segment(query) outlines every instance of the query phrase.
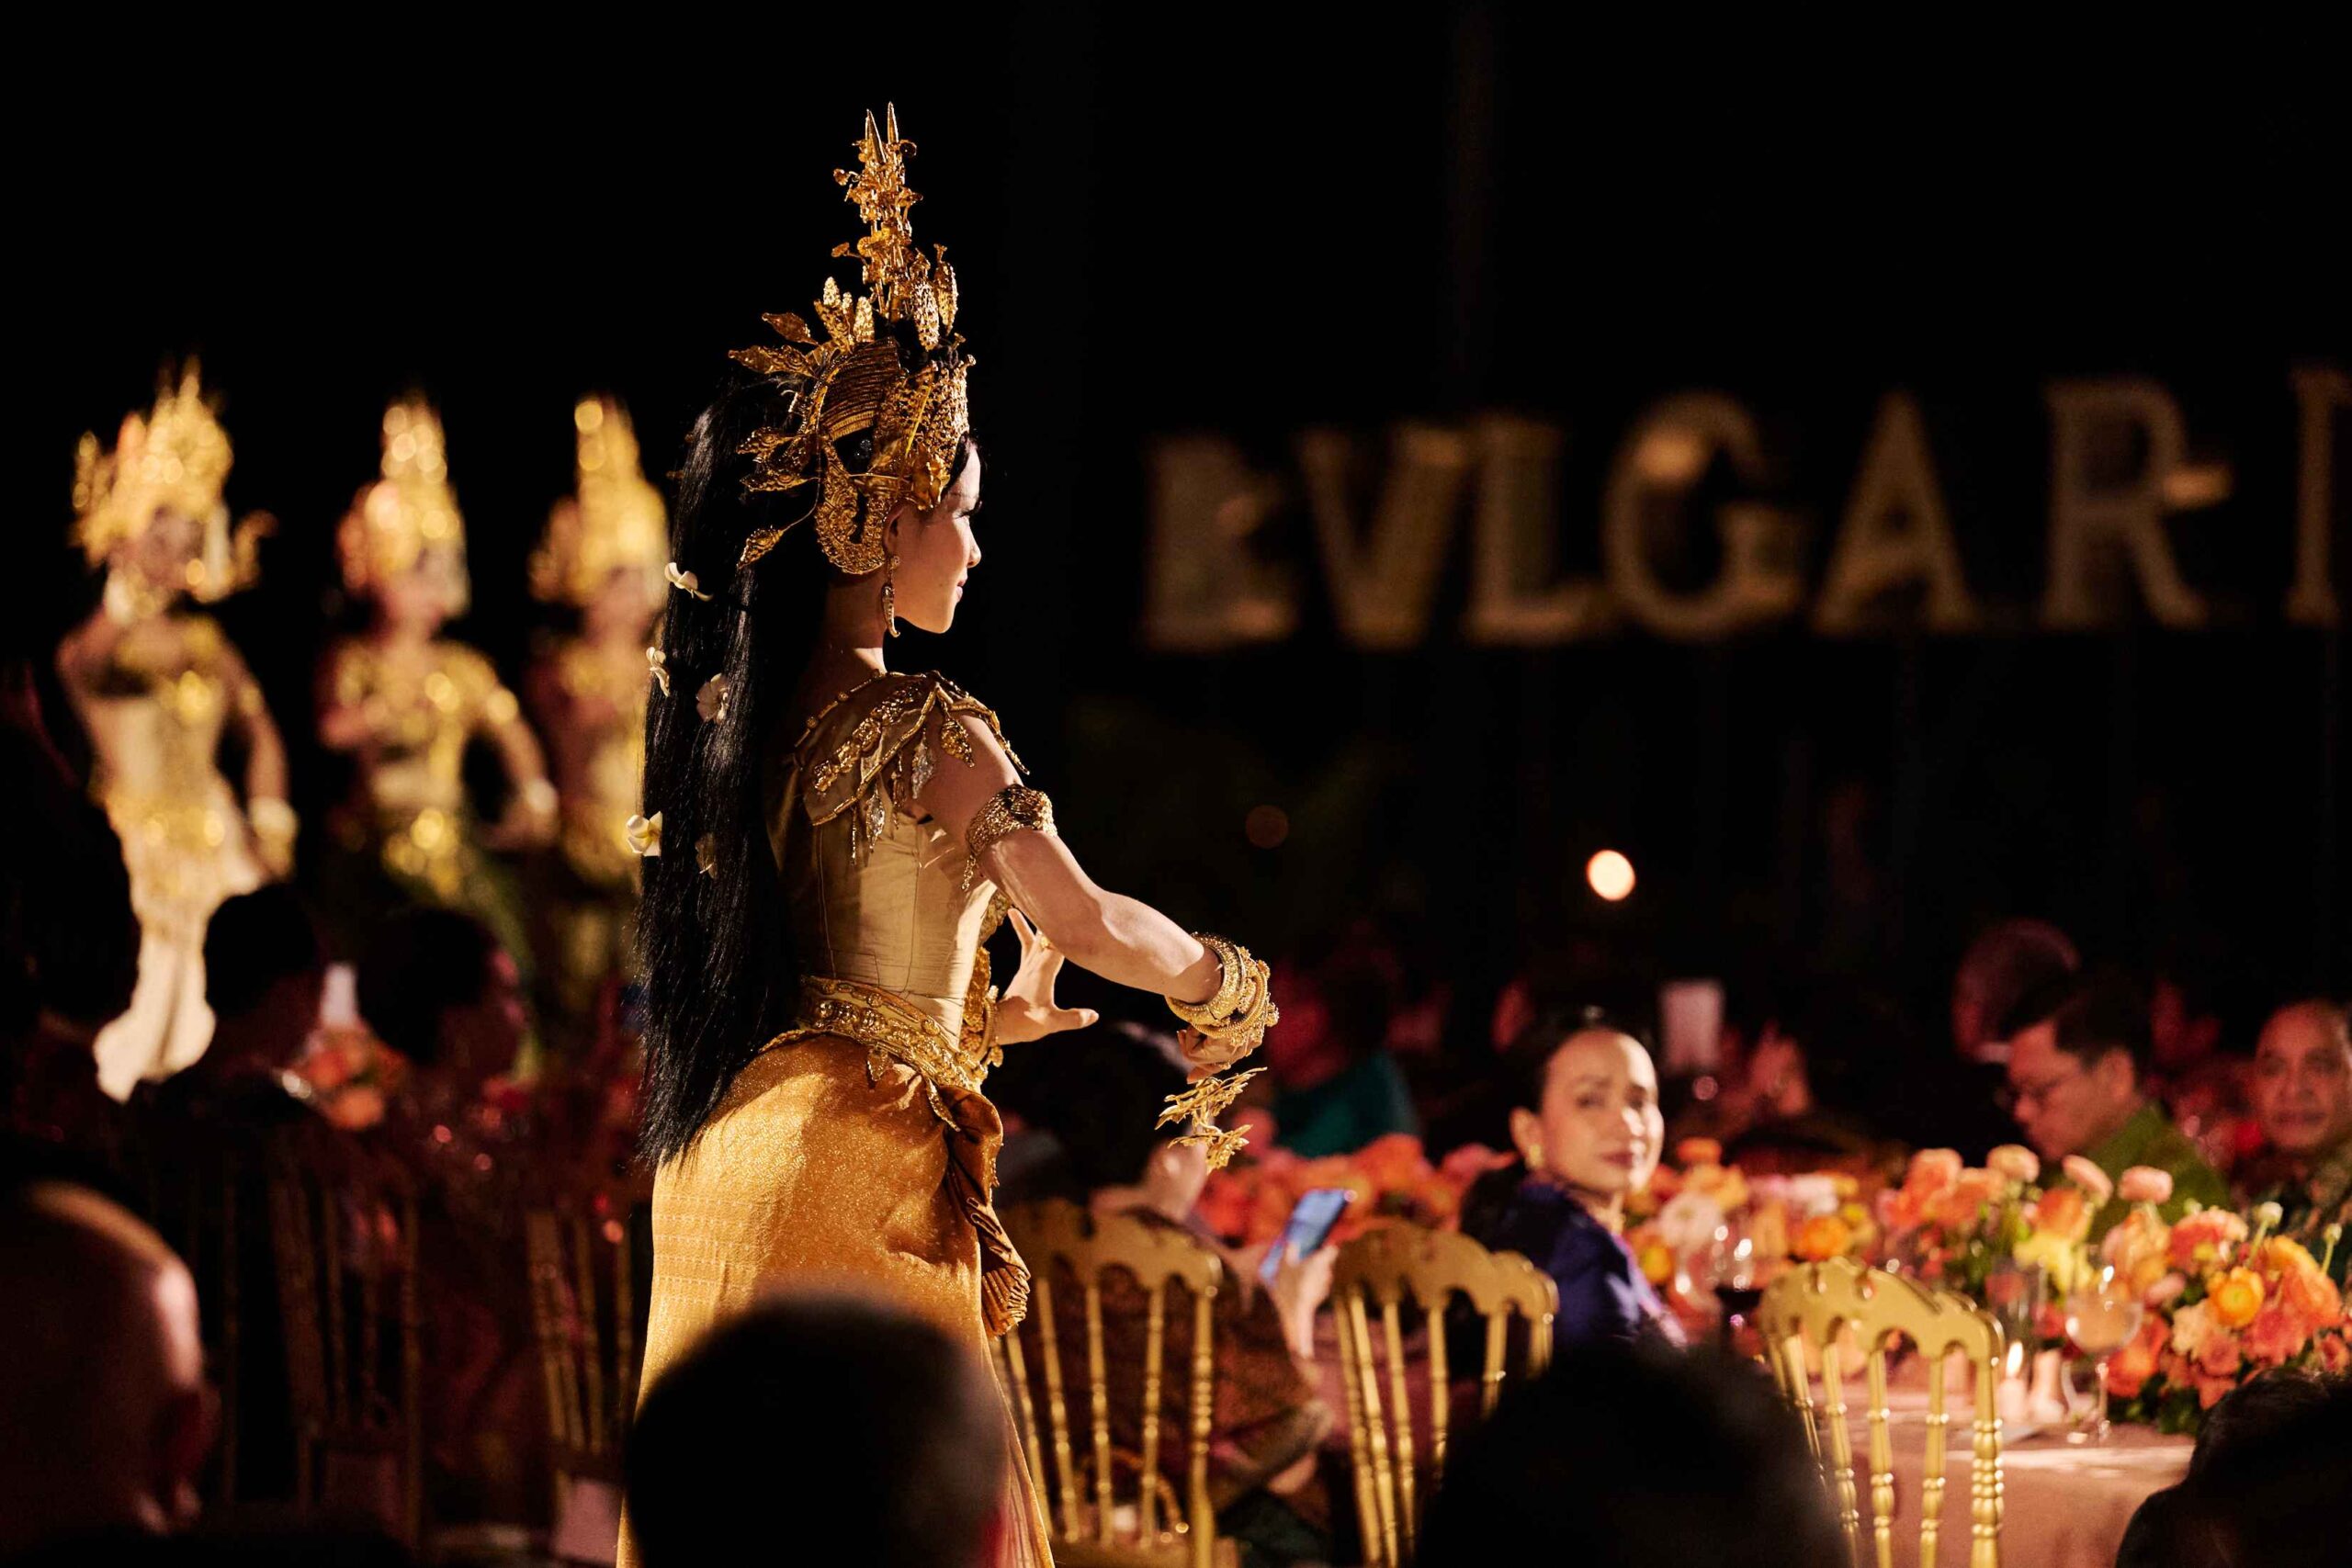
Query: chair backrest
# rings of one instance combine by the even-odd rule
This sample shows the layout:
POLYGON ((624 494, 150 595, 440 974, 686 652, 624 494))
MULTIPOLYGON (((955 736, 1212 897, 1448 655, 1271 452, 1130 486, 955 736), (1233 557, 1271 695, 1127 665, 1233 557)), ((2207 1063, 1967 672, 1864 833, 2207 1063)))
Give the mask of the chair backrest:
POLYGON ((1947 1459, 1946 1363, 1957 1352, 1974 1371, 1974 1407, 1971 1474, 1971 1568, 1998 1568, 2003 1486, 1996 1397, 2004 1336, 1996 1319, 1965 1299, 1846 1258, 1796 1266, 1766 1289, 1757 1314, 1771 1371, 1803 1419, 1808 1443, 1826 1474, 1856 1567, 1892 1568, 1896 1500, 1888 1420, 1887 1357, 1895 1340, 1909 1339, 1927 1362, 1928 1404, 1920 1494, 1919 1559, 1924 1566, 1937 1562, 1947 1459), (1856 1354, 1863 1360, 1866 1377, 1869 1474, 1872 1520, 1871 1553, 1863 1553, 1853 1449, 1844 1384, 1856 1354), (1809 1369, 1821 1368, 1817 1385, 1809 1369))
POLYGON ((559 1498, 571 1481, 582 1478, 617 1483, 623 1445, 637 1403, 640 1328, 633 1245, 641 1213, 623 1199, 603 1213, 588 1208, 534 1209, 524 1219, 535 1334, 544 1382, 559 1498))
POLYGON ((420 1540, 423 1522, 420 1324, 417 1260, 417 1204, 413 1188, 392 1170, 332 1172, 288 1156, 272 1165, 269 1197, 296 1441, 297 1503, 303 1506, 366 1506, 411 1544, 420 1540))
POLYGON ((1448 1309, 1458 1296, 1484 1321, 1479 1414, 1490 1414, 1506 1379, 1512 1316, 1524 1319, 1524 1376, 1539 1374, 1548 1363, 1558 1291, 1551 1279, 1520 1255, 1489 1251, 1465 1235, 1400 1224, 1375 1228, 1342 1247, 1334 1265, 1332 1296, 1338 1318, 1355 1497, 1368 1565, 1391 1568, 1412 1556, 1424 1494, 1442 1477, 1450 1438, 1452 1381, 1446 1331, 1448 1309), (1426 1369, 1428 1447, 1417 1445, 1403 1308, 1409 1300, 1420 1308, 1419 1355, 1426 1369), (1427 1453, 1428 1486, 1421 1484, 1418 1455, 1427 1453))
POLYGON ((1232 1558, 1229 1543, 1216 1541, 1207 1474, 1214 1383, 1213 1306, 1224 1269, 1215 1253, 1183 1233, 1129 1215, 1093 1215, 1069 1202, 1051 1201, 1014 1209, 1005 1215, 1006 1227, 1034 1272, 1030 1308, 1021 1327, 998 1341, 1001 1367, 1032 1474, 1057 1508, 1057 1561, 1071 1566, 1102 1560, 1186 1562, 1198 1568, 1232 1558), (1131 1514, 1117 1492, 1104 1331, 1103 1284, 1114 1269, 1128 1272, 1145 1295, 1139 1454, 1114 1456, 1132 1461, 1137 1479, 1131 1514), (1163 1438, 1160 1416, 1165 1384, 1168 1295, 1171 1284, 1189 1293, 1192 1305, 1191 1355, 1187 1431, 1163 1438), (1056 1314, 1056 1285, 1067 1280, 1082 1293, 1090 1454, 1074 1453, 1063 1357, 1069 1352, 1056 1314), (1161 1478, 1162 1440, 1186 1443, 1185 1495, 1180 1503, 1161 1478), (1028 1367, 1032 1347, 1041 1368, 1053 1462, 1050 1490, 1028 1367))

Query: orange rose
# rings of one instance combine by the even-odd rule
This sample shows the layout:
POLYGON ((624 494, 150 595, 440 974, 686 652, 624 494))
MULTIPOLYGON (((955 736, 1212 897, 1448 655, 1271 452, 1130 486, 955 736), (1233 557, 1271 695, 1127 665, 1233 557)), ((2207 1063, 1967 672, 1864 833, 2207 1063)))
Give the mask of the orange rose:
POLYGON ((2092 1215, 2088 1202, 2079 1189, 2061 1185, 2043 1191, 2031 1207, 2031 1224, 2036 1230, 2048 1232, 2071 1240, 2080 1240, 2086 1236, 2092 1215))
POLYGON ((2136 1336, 2114 1354, 2106 1366, 2107 1391, 2112 1397, 2128 1400, 2137 1395, 2147 1380, 2155 1374, 2169 1337, 2169 1329, 2160 1317, 2151 1314, 2145 1316, 2136 1336))
POLYGON ((2313 1342, 2322 1368, 2329 1373, 2340 1375, 2352 1371, 2352 1341, 2341 1329, 2332 1329, 2322 1333, 2313 1342))
POLYGON ((1932 1190, 1950 1186, 1959 1179, 1965 1166, 1957 1151, 1947 1148, 1921 1149, 1914 1155, 1905 1179, 1905 1187, 1932 1190))
POLYGON ((1813 1215, 1799 1225, 1792 1244, 1792 1253, 1797 1258, 1808 1261, 1820 1261, 1843 1256, 1852 1241, 1852 1233, 1846 1222, 1837 1213, 1813 1215))
POLYGON ((2308 1330, 2280 1305, 2272 1302, 2258 1312, 2244 1336, 2245 1354, 2250 1359, 2272 1367, 2280 1366, 2301 1355, 2309 1340, 2308 1330))
POLYGON ((1680 1140, 1676 1145, 1675 1163, 1686 1169, 1692 1167, 1720 1165, 1722 1156, 1722 1145, 1717 1140, 1701 1137, 1690 1137, 1680 1140))
POLYGON ((1939 1193, 1928 1204, 1927 1217, 1948 1229, 1962 1229, 1977 1224, 1985 1207, 2001 1198, 2006 1183, 1991 1172, 1980 1169, 1964 1169, 1949 1187, 1939 1193))
POLYGON ((2018 1145, 2003 1145, 1991 1149, 1986 1157, 1986 1167, 1995 1173, 2021 1185, 2034 1182, 2041 1173, 2041 1162, 2032 1150, 2018 1145))
POLYGON ((2155 1168, 2137 1166, 2125 1169, 2118 1184, 2118 1194, 2128 1202, 2161 1205, 2169 1201, 2173 1193, 2174 1179, 2168 1172, 2155 1168))
POLYGON ((2207 1209, 2183 1218, 2171 1231, 2167 1247, 2173 1266, 2192 1272, 2206 1270, 2224 1259, 2229 1250, 2246 1239, 2248 1232, 2244 1219, 2227 1210, 2207 1209))
MULTIPOLYGON (((2335 1322, 2344 1315, 2344 1303, 2338 1286, 2312 1262, 2309 1268, 2291 1267, 2277 1270, 2275 1294, 2283 1310, 2290 1314, 2307 1331, 2335 1322)), ((2297 1247, 2291 1240, 2284 1243, 2285 1247, 2297 1247)), ((2265 1248, 2280 1245, 2276 1239, 2265 1248)))
POLYGON ((1636 1252, 1637 1264, 1645 1279, 1653 1287, 1663 1290, 1672 1282, 1677 1271, 1676 1258, 1671 1249, 1660 1240, 1652 1238, 1642 1243, 1636 1252))
POLYGON ((2208 1280, 2208 1299, 2217 1322, 2229 1328, 2243 1328, 2251 1324, 2262 1307, 2267 1294, 2261 1277, 2250 1269, 2238 1266, 2208 1280))

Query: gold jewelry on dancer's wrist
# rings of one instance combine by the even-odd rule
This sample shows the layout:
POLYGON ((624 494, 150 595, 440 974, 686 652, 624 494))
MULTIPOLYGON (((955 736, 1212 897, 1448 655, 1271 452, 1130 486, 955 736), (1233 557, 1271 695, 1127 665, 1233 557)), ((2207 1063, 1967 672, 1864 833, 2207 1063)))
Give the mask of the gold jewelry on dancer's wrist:
MULTIPOLYGON (((1208 933, 1194 933, 1196 940, 1217 958, 1220 971, 1217 988, 1206 1001, 1195 1003, 1166 998, 1171 1011, 1206 1040, 1235 1048, 1234 1060, 1259 1048, 1266 1029, 1280 1021, 1272 999, 1269 966, 1238 943, 1208 933)), ((1158 1126, 1189 1121, 1191 1130, 1176 1141, 1181 1145, 1202 1147, 1208 1169, 1221 1169, 1247 1142, 1248 1125, 1229 1131, 1217 1127, 1215 1121, 1236 1102, 1246 1086, 1261 1069, 1251 1069, 1222 1077, 1210 1077, 1168 1100, 1158 1126)))

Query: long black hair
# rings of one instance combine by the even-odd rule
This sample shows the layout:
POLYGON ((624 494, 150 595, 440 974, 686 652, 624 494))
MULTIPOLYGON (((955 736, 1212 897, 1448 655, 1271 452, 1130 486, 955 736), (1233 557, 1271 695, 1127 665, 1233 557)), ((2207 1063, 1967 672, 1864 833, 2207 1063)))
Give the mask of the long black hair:
POLYGON ((783 422, 782 400, 764 378, 733 378, 694 424, 675 485, 671 537, 672 560, 696 576, 708 601, 673 590, 660 633, 670 694, 654 693, 648 710, 642 811, 662 814, 662 853, 644 860, 637 939, 647 994, 642 1145, 655 1162, 683 1152, 718 1106, 739 1070, 786 1026, 801 973, 785 924, 763 818, 763 753, 816 639, 830 569, 793 533, 755 569, 737 575, 734 564, 751 530, 785 522, 807 505, 805 496, 746 492, 742 483, 751 465, 741 450, 756 430, 783 422), (725 675, 729 696, 723 723, 702 720, 695 694, 712 675, 725 675), (715 863, 709 875, 700 873, 698 842, 707 834, 715 863))
MULTIPOLYGON (((655 693, 648 709, 642 812, 662 814, 662 853, 645 860, 636 939, 647 991, 641 1148, 656 1164, 684 1152, 719 1107, 739 1071, 790 1024, 806 964, 790 939, 765 820, 765 777, 773 746, 790 743, 794 693, 816 647, 828 587, 842 580, 814 546, 812 527, 797 525, 754 567, 739 574, 734 566, 752 529, 793 523, 810 508, 808 489, 779 493, 745 491, 751 460, 742 450, 756 431, 784 424, 788 410, 776 382, 746 375, 731 378, 695 423, 676 481, 670 539, 673 564, 695 576, 707 600, 673 590, 660 634, 671 694, 655 693), (725 675, 729 692, 723 722, 703 720, 695 695, 712 675, 725 675), (697 865, 706 835, 715 864, 707 875, 697 865)), ((872 436, 864 433, 841 444, 852 472, 871 461, 872 436)), ((954 458, 958 472, 972 448, 968 436, 954 458)))

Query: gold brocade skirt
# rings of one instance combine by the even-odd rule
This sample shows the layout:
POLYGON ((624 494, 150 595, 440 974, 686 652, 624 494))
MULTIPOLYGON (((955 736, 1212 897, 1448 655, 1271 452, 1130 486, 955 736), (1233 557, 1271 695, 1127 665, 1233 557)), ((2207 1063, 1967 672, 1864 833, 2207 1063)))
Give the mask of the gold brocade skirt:
MULTIPOLYGON (((715 1323, 750 1305, 763 1288, 778 1284, 835 1286, 883 1295, 934 1321, 986 1359, 989 1343, 982 1325, 980 1247, 976 1230, 950 1179, 949 1133, 931 1106, 922 1077, 899 1063, 884 1062, 870 1080, 866 1045, 824 1034, 769 1049, 741 1072, 724 1104, 688 1153, 658 1170, 651 1209, 655 1267, 641 1389, 647 1389, 715 1323)), ((1004 1568, 1039 1568, 1051 1563, 1046 1528, 1008 1416, 1009 1481, 1004 1568)), ((626 1538, 620 1562, 635 1561, 626 1538)))

